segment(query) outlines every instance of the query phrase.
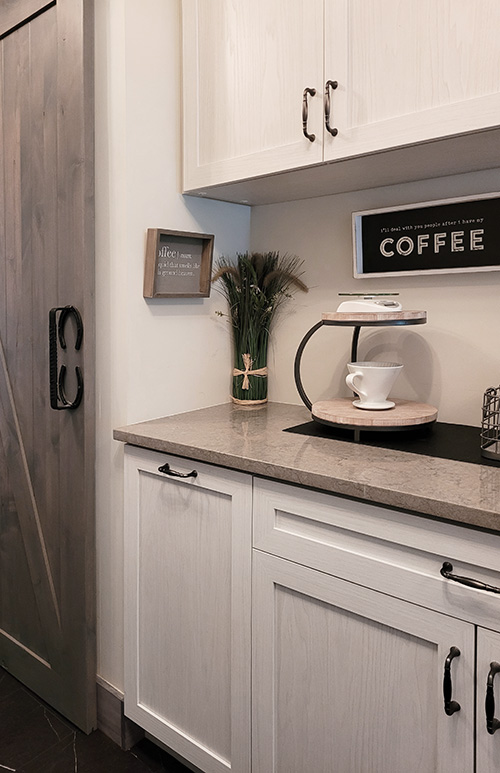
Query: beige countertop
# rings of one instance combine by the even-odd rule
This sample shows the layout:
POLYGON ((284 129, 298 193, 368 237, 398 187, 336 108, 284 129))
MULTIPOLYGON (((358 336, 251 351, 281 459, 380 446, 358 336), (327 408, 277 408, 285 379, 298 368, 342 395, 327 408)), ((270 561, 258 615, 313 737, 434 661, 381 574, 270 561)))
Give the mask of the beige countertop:
POLYGON ((310 412, 303 406, 272 403, 252 409, 226 404, 143 422, 116 429, 113 436, 117 440, 151 449, 271 478, 428 515, 459 523, 500 531, 500 467, 460 462, 337 440, 282 432, 287 428, 310 421, 310 412))

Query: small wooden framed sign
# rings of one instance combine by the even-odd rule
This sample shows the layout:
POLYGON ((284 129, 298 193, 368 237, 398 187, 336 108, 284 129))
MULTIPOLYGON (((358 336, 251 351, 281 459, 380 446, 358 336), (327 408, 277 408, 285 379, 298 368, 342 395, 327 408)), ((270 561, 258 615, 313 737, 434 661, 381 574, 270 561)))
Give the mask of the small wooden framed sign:
POLYGON ((212 235, 151 228, 147 230, 146 252, 143 294, 145 298, 206 297, 210 295, 211 274, 212 268, 214 236, 212 235))
POLYGON ((417 275, 459 272, 500 271, 500 193, 492 193, 477 197, 466 197, 416 204, 398 208, 389 208, 353 213, 354 278, 396 276, 412 273, 417 275))

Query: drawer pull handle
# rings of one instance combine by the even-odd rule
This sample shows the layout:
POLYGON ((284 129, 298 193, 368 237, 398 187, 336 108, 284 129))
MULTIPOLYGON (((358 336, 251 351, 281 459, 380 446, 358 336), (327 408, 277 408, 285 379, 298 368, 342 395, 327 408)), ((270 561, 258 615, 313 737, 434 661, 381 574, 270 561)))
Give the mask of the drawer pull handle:
POLYGON ((165 462, 165 464, 159 467, 158 470, 160 472, 172 476, 182 478, 187 478, 191 477, 196 478, 198 474, 196 470, 192 470, 191 472, 187 473, 182 473, 171 469, 169 464, 165 462))
POLYGON ((487 680, 486 698, 485 702, 486 722, 487 732, 492 736, 500 727, 500 720, 494 717, 495 711, 494 684, 494 678, 497 673, 500 672, 500 664, 494 661, 490 663, 490 669, 487 680))
POLYGON ((460 656, 460 651, 457 647, 452 646, 447 657, 446 658, 444 668, 443 690, 444 704, 444 710, 447 716, 451 716, 456 712, 460 711, 460 704, 452 699, 451 661, 456 657, 460 656))
POLYGON ((302 114, 302 120, 303 134, 310 142, 314 142, 316 138, 315 134, 308 133, 308 102, 307 98, 308 94, 314 97, 316 93, 316 89, 312 88, 306 88, 303 93, 302 114))
POLYGON ((452 575, 453 565, 449 562, 444 562, 440 571, 440 574, 445 578, 470 587, 494 593, 500 594, 500 588, 498 587, 492 586, 475 579, 453 574, 452 575))
POLYGON ((330 126, 330 113, 331 109, 330 88, 333 90, 337 89, 338 85, 338 81, 327 80, 325 85, 324 104, 325 125, 326 129, 331 135, 335 137, 338 133, 338 129, 330 126))

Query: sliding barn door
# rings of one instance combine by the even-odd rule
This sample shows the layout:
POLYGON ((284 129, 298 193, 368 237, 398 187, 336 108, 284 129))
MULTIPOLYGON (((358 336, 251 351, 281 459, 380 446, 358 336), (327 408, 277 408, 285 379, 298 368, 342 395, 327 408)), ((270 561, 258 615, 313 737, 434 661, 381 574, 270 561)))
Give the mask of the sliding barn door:
POLYGON ((90 731, 95 725, 94 440, 93 218, 93 8, 87 0, 0 0, 0 664, 83 730, 90 731), (49 321, 53 330, 49 345, 49 321))

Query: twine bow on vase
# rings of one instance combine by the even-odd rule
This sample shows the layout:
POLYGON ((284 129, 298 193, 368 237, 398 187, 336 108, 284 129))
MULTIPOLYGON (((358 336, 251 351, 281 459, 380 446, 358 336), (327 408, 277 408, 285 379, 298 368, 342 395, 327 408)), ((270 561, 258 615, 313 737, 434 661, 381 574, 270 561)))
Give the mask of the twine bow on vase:
MULTIPOLYGON (((263 377, 267 377, 268 371, 267 366, 261 367, 256 369, 252 369, 253 363, 252 357, 249 353, 245 353, 241 355, 243 362, 244 370, 234 367, 233 372, 233 377, 243 376, 241 387, 242 390, 250 390, 250 376, 263 377)), ((241 400, 232 395, 232 398, 234 402, 242 404, 256 404, 265 403, 267 400, 267 395, 265 398, 256 400, 249 399, 241 400)))

